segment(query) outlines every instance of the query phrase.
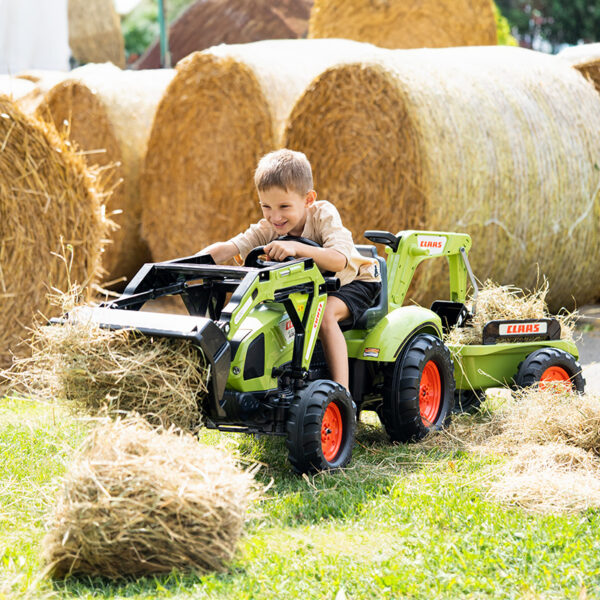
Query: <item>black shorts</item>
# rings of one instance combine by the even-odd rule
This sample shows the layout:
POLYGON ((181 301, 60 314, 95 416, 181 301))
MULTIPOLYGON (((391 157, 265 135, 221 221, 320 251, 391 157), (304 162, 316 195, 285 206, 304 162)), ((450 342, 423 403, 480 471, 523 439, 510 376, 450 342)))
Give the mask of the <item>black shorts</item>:
POLYGON ((339 290, 329 293, 328 295, 341 299, 348 307, 351 316, 343 322, 344 327, 352 328, 365 311, 376 303, 381 289, 381 282, 370 282, 355 280, 343 286, 339 290))

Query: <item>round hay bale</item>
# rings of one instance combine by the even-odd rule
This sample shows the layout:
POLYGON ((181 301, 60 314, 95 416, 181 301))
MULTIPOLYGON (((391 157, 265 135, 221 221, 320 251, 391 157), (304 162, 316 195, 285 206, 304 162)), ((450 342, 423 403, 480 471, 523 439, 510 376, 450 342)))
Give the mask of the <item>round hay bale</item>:
POLYGON ((181 254, 191 254, 210 243, 229 238, 259 218, 260 213, 253 182, 253 174, 260 156, 280 146, 284 122, 294 103, 315 76, 334 64, 346 59, 351 60, 370 52, 380 52, 375 47, 344 40, 277 40, 241 45, 219 46, 191 55, 177 65, 176 74, 159 105, 149 141, 141 187, 144 204, 142 211, 142 234, 148 243, 155 260, 169 259, 181 254))
POLYGON ((64 71, 42 70, 31 69, 26 71, 20 72, 17 76, 18 79, 27 81, 33 83, 32 89, 24 96, 18 99, 18 106, 25 112, 29 114, 34 114, 39 105, 43 100, 46 93, 53 87, 69 76, 70 72, 64 71))
POLYGON ((69 45, 74 56, 80 63, 102 63, 108 61, 122 68, 125 68, 125 58, 124 39, 121 30, 120 19, 115 9, 113 0, 68 0, 69 45))
POLYGON ((578 71, 595 86, 596 90, 600 93, 600 42, 593 44, 585 44, 567 48, 559 53, 558 57, 564 60, 578 71))
POLYGON ((372 43, 383 48, 434 48, 456 46, 497 45, 497 31, 492 0, 393 0, 382 2, 370 0, 315 0, 310 19, 309 38, 343 38, 372 43))
POLYGON ((47 294, 52 287, 64 290, 74 283, 85 285, 95 279, 100 267, 100 255, 106 227, 103 210, 102 181, 87 168, 82 158, 76 155, 54 128, 25 115, 6 97, 0 96, 0 208, 0 363, 7 364, 11 350, 39 312, 51 316, 47 294), (63 262, 55 253, 65 257, 63 262))
POLYGON ((19 100, 31 93, 35 90, 35 84, 29 81, 8 75, 0 74, 0 94, 9 97, 14 100, 19 100))
POLYGON ((111 578, 167 573, 173 569, 198 572, 223 571, 233 556, 242 530, 248 506, 255 495, 252 472, 241 470, 222 450, 200 445, 193 436, 153 430, 141 420, 128 419, 96 427, 67 472, 57 505, 49 520, 49 531, 42 543, 46 573, 58 578, 73 574, 96 575, 111 578))
POLYGON ((174 74, 173 70, 150 71, 123 71, 108 63, 101 65, 87 65, 70 73, 69 78, 55 86, 47 93, 37 109, 36 115, 54 122, 58 129, 64 129, 69 138, 80 149, 88 164, 109 168, 114 189, 107 206, 111 219, 120 227, 111 233, 111 238, 105 249, 103 264, 108 282, 115 281, 122 287, 124 279, 130 279, 143 264, 151 259, 149 249, 140 236, 141 202, 139 185, 140 173, 156 108, 163 93, 174 74))
MULTIPOLYGON (((195 51, 199 51, 221 43, 231 44, 246 43, 269 39, 293 39, 306 37, 312 0, 281 0, 275 4, 270 0, 198 0, 193 3, 169 26, 169 45, 173 64, 195 51)), ((136 63, 135 68, 148 69, 160 69, 160 45, 157 39, 136 63)))
MULTIPOLYGON (((358 240, 365 229, 403 230, 411 228, 466 232, 474 238, 470 260, 477 277, 533 290, 543 274, 551 286, 547 301, 551 310, 592 301, 600 296, 600 280, 595 276, 600 256, 600 205, 598 201, 600 174, 595 165, 600 147, 600 104, 593 88, 558 58, 514 47, 446 48, 442 49, 383 51, 380 58, 335 67, 318 76, 294 107, 289 120, 283 145, 305 152, 312 163, 318 195, 336 203, 346 224, 358 240)), ((421 273, 418 300, 447 297, 447 279, 436 270, 442 261, 429 261, 433 267, 421 273)))
POLYGON ((84 320, 75 319, 78 307, 70 306, 75 298, 68 295, 61 298, 62 314, 68 311, 69 317, 62 326, 46 325, 35 328, 31 340, 31 355, 16 360, 7 376, 13 392, 42 399, 48 402, 63 401, 76 414, 121 416, 126 413, 135 412, 142 416, 153 426, 174 427, 191 432, 197 431, 202 423, 201 407, 207 398, 208 365, 200 349, 184 340, 145 336, 130 330, 109 331, 84 320))

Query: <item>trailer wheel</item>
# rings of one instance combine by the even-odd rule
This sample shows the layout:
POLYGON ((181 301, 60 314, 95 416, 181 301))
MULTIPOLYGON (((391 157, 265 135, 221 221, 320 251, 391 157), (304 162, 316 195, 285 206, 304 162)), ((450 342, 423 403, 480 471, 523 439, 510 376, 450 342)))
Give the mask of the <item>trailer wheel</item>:
POLYGON ((579 392, 583 392, 585 388, 585 380, 582 375, 582 368, 578 361, 569 353, 555 348, 542 348, 530 354, 519 366, 517 374, 514 379, 517 386, 523 388, 538 385, 540 389, 544 389, 551 383, 563 382, 579 392))
POLYGON ((289 410, 289 416, 286 424, 287 434, 286 444, 289 452, 289 460, 293 469, 298 473, 307 473, 344 467, 350 460, 354 443, 356 420, 356 407, 349 393, 341 385, 329 380, 316 380, 296 393, 295 401, 289 410))
POLYGON ((473 414, 478 410, 485 398, 485 390, 473 390, 469 389, 463 390, 456 389, 454 395, 455 403, 453 412, 457 414, 462 413, 468 413, 473 414))
POLYGON ((419 334, 413 338, 385 374, 383 403, 380 412, 380 416, 387 432, 392 441, 404 442, 423 438, 428 432, 440 429, 449 423, 454 405, 455 384, 453 363, 450 352, 440 339, 428 334, 419 334))

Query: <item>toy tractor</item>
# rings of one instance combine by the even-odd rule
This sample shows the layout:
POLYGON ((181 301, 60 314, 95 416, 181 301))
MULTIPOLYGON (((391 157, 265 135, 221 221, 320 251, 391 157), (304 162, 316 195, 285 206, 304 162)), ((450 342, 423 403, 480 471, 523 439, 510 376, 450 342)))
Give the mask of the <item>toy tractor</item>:
POLYGON ((581 391, 584 385, 575 344, 560 339, 560 326, 556 320, 492 321, 486 325, 481 344, 449 348, 442 341, 444 331, 453 326, 464 326, 470 315, 464 304, 469 277, 474 290, 478 290, 467 257, 472 242, 467 234, 421 231, 384 232, 367 230, 365 238, 386 245, 387 261, 378 256, 374 245, 356 246, 361 253, 378 259, 383 286, 377 303, 363 314, 353 329, 345 330, 350 366, 350 393, 331 380, 317 336, 328 292, 337 288, 338 279, 323 276, 311 258, 299 258, 277 263, 261 261, 262 248, 253 249, 242 266, 217 266, 210 256, 196 256, 144 265, 118 299, 94 308, 80 309, 77 319, 88 319, 110 329, 132 328, 150 336, 180 337, 200 347, 210 364, 209 393, 200 406, 207 428, 286 437, 291 466, 299 473, 344 467, 351 458, 357 415, 362 409, 376 410, 391 440, 401 442, 416 440, 448 423, 457 400, 461 409, 475 408, 486 388, 504 384, 527 386, 540 381, 561 380, 581 391), (450 300, 433 302, 431 309, 402 305, 416 268, 423 260, 445 256, 450 266, 450 300), (147 301, 169 295, 180 295, 190 315, 163 314, 141 310, 147 301))

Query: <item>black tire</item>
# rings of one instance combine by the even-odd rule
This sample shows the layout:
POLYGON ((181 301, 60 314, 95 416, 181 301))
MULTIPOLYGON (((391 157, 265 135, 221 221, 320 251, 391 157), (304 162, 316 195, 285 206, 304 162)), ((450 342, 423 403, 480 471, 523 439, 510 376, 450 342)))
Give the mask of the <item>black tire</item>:
POLYGON ((347 390, 335 382, 328 380, 315 380, 297 393, 294 404, 290 407, 288 419, 286 424, 287 434, 286 444, 289 452, 289 460, 293 469, 298 473, 305 473, 342 468, 350 461, 354 443, 356 423, 356 406, 347 390), (327 433, 324 431, 331 418, 338 426, 335 431, 327 433))
MULTIPOLYGON (((387 370, 385 377, 383 402, 380 412, 380 417, 391 440, 400 442, 415 441, 424 437, 428 432, 440 429, 449 423, 454 405, 454 396, 455 386, 453 361, 450 352, 440 339, 430 334, 419 334, 410 341, 394 363, 387 370), (431 362, 436 367, 440 381, 440 389, 435 401, 434 412, 429 412, 430 417, 425 424, 422 409, 428 410, 432 408, 430 403, 426 406, 422 406, 421 395, 427 393, 421 387, 424 370, 431 362)), ((433 368, 429 365, 428 372, 433 368)))
POLYGON ((470 390, 472 389, 462 390, 456 389, 454 396, 454 408, 453 412, 456 414, 464 413, 468 413, 472 414, 477 412, 485 398, 485 390, 470 390))
POLYGON ((557 367, 565 371, 568 376, 573 387, 578 392, 583 393, 585 389, 585 380, 582 375, 582 368, 578 361, 570 354, 564 351, 554 348, 542 348, 530 354, 519 366, 517 374, 514 379, 516 385, 521 388, 533 386, 540 383, 547 370, 553 367, 557 367))

